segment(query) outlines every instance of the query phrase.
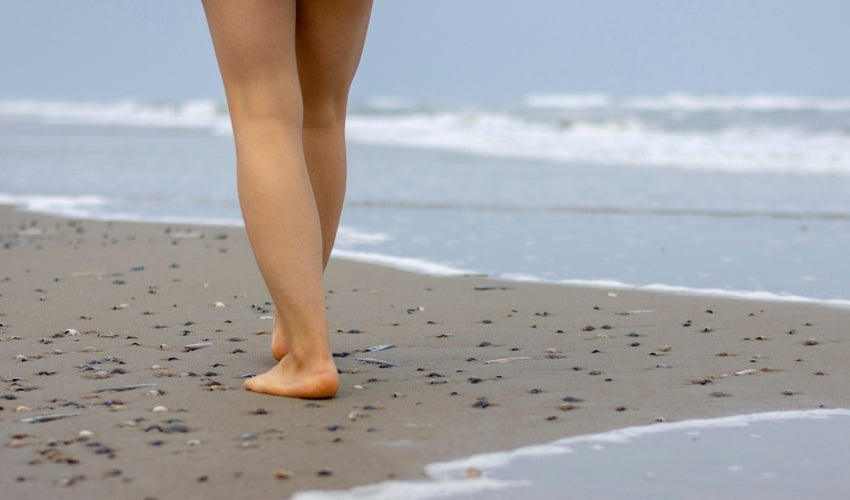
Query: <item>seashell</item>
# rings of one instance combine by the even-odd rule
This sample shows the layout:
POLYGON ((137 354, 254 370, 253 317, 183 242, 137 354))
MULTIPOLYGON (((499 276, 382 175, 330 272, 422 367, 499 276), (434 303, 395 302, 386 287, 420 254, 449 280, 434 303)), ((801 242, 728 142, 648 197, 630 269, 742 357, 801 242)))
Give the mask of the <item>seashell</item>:
POLYGON ((78 438, 81 440, 87 440, 93 438, 95 435, 93 431, 89 430, 81 430, 78 434, 78 438))
POLYGON ((200 342, 198 343, 190 344, 183 346, 183 350, 186 352, 192 351, 208 347, 213 346, 213 344, 209 342, 200 342))
POLYGON ((80 332, 78 330, 74 329, 68 329, 64 331, 65 336, 66 335, 72 336, 76 336, 80 335, 80 332))
POLYGON ((519 356, 515 357, 510 357, 500 358, 489 360, 484 362, 484 364, 499 364, 512 362, 522 360, 529 360, 534 358, 527 356, 519 356))
POLYGON ((152 412, 159 413, 169 412, 168 411, 170 410, 166 407, 161 405, 157 406, 155 406, 152 410, 152 412))
POLYGON ((746 370, 741 370, 734 373, 734 375, 750 375, 758 372, 754 369, 744 369, 746 370))
POLYGON ((218 301, 213 303, 212 302, 211 306, 217 308, 222 308, 227 306, 222 302, 218 301))

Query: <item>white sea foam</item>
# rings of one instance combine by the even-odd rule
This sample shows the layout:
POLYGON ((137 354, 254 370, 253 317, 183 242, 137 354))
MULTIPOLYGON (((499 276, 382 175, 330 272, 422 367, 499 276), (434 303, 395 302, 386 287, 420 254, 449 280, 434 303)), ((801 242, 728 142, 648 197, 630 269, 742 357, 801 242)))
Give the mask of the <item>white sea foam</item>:
POLYGON ((497 279, 522 282, 539 283, 620 290, 650 291, 671 294, 703 296, 759 301, 805 303, 850 308, 850 300, 836 299, 817 299, 798 295, 786 294, 780 294, 764 291, 733 290, 710 288, 702 288, 657 284, 635 285, 612 279, 584 280, 574 279, 558 279, 554 280, 526 274, 510 273, 502 273, 490 277, 497 279))
POLYGON ((634 116, 600 119, 578 119, 555 124, 529 120, 504 112, 488 111, 423 112, 399 115, 355 115, 349 118, 348 136, 353 142, 409 147, 444 149, 491 156, 585 164, 601 164, 640 167, 659 167, 695 170, 715 170, 746 173, 783 173, 803 175, 850 175, 850 141, 845 133, 838 131, 812 132, 791 127, 731 126, 714 130, 674 130, 655 126, 634 116))
POLYGON ((21 101, 0 101, 0 116, 33 119, 46 123, 92 125, 116 125, 173 128, 193 128, 208 129, 216 133, 231 134, 229 118, 223 106, 214 101, 191 101, 175 104, 158 104, 144 103, 133 100, 125 100, 113 102, 84 102, 19 100, 21 101))
POLYGON ((675 93, 664 95, 632 96, 615 96, 597 93, 585 94, 537 94, 526 97, 525 104, 533 108, 582 109, 608 107, 612 108, 638 110, 703 111, 748 111, 763 112, 796 111, 841 112, 850 111, 850 97, 823 97, 788 95, 765 94, 736 95, 675 93))
POLYGON ((474 272, 418 258, 393 256, 384 254, 340 249, 335 247, 331 256, 347 260, 375 264, 411 272, 436 276, 457 276, 475 274, 479 274, 474 272))

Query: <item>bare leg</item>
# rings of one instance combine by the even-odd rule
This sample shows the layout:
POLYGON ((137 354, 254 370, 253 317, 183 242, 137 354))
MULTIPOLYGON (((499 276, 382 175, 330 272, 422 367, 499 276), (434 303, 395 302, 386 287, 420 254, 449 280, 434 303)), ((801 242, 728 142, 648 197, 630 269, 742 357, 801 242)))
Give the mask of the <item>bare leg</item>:
MULTIPOLYGON (((328 1, 302 0, 297 3, 296 36, 296 51, 304 108, 302 136, 305 159, 310 176, 321 224, 323 248, 323 267, 327 265, 335 240, 344 198, 346 181, 345 121, 349 87, 357 68, 365 41, 372 0, 346 0, 328 1)), ((271 350, 275 359, 280 360, 290 351, 286 340, 284 319, 276 312, 273 327, 271 350)))
MULTIPOLYGON (((302 85, 307 84, 298 77, 303 57, 297 53, 296 31, 302 32, 295 0, 203 0, 224 83, 233 124, 237 155, 237 175, 240 199, 247 232, 259 267, 280 316, 286 318, 285 341, 288 352, 275 367, 263 374, 246 381, 246 388, 254 391, 293 397, 330 397, 338 391, 339 381, 329 347, 322 275, 326 254, 321 217, 324 203, 317 201, 314 184, 323 181, 308 170, 304 147, 308 91, 302 97, 302 85)), ((348 3, 342 0, 335 2, 318 2, 330 8, 348 3)), ((338 68, 324 66, 323 70, 333 74, 338 68)), ((352 30, 350 19, 345 29, 352 30)))

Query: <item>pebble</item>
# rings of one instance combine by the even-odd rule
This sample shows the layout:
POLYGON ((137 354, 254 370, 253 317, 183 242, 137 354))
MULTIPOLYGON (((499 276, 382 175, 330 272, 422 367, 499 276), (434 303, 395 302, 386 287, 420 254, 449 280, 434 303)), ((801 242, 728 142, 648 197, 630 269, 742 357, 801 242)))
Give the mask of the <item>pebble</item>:
POLYGON ((816 339, 812 338, 811 338, 804 341, 804 345, 809 346, 814 346, 819 344, 819 343, 816 339))
POLYGON ((95 435, 93 431, 89 430, 81 430, 78 434, 78 439, 84 441, 93 438, 95 435))
POLYGON ((489 407, 490 405, 489 401, 485 398, 484 397, 480 397, 476 402, 472 404, 472 408, 477 408, 481 409, 489 407))
POLYGON ((167 412, 170 410, 167 407, 160 405, 153 407, 152 412, 158 413, 167 412))
POLYGON ((201 444, 201 441, 197 439, 191 439, 186 442, 186 444, 189 446, 197 446, 201 444))
POLYGON ((281 480, 288 479, 291 477, 291 473, 289 471, 282 469, 278 469, 274 471, 274 477, 277 479, 281 480))

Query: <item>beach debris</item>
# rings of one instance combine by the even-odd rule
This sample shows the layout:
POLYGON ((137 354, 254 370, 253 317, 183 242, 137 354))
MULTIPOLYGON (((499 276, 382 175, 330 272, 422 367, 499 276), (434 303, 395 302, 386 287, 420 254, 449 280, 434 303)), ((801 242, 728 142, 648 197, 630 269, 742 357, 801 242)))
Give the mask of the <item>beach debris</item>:
POLYGON ((112 307, 113 310, 118 310, 125 309, 129 307, 129 304, 125 303, 122 303, 112 307))
POLYGON ((157 413, 162 413, 167 412, 170 410, 166 407, 161 405, 157 405, 159 406, 155 406, 152 410, 152 412, 157 413))
POLYGON ((641 314, 652 313, 655 311, 653 310, 629 310, 627 311, 622 311, 614 313, 617 315, 625 316, 635 314, 641 314))
POLYGON ((290 478, 292 474, 288 471, 284 469, 276 469, 273 474, 275 478, 275 479, 282 480, 288 479, 290 478))
POLYGON ((66 335, 72 336, 76 336, 80 335, 80 332, 78 330, 74 329, 68 329, 64 331, 65 336, 66 335))
POLYGON ((94 392, 121 392, 140 388, 151 387, 158 385, 155 383, 146 383, 144 384, 137 384, 133 385, 112 387, 99 389, 94 392))
POLYGON ((24 355, 17 355, 16 358, 16 360, 22 362, 26 362, 28 359, 28 357, 24 355))
POLYGON ((396 363, 389 361, 373 358, 361 357, 356 358, 357 361, 372 364, 376 364, 382 368, 395 367, 399 366, 396 363))
POLYGON ((472 408, 481 409, 489 407, 492 404, 484 397, 479 397, 476 402, 472 404, 472 408))
POLYGON ((819 343, 816 339, 812 338, 810 338, 803 342, 803 345, 810 346, 814 346, 819 344, 819 343))
POLYGON ((208 347, 213 346, 213 343, 209 342, 198 342, 200 343, 188 344, 183 346, 183 350, 186 352, 197 350, 208 347))
POLYGON ((614 292, 608 292, 607 295, 607 297, 612 298, 617 298, 618 296, 618 294, 614 292))
POLYGON ((26 418, 19 420, 23 423, 40 423, 52 421, 71 417, 78 416, 82 413, 78 412, 74 412, 72 413, 60 413, 50 414, 33 417, 26 418))
POLYGON ((81 441, 86 441, 94 437, 95 435, 93 431, 89 430, 81 430, 78 434, 78 439, 81 441))
POLYGON ((217 301, 212 303, 211 302, 211 306, 215 308, 222 308, 227 306, 222 302, 220 301, 217 301))
POLYGON ((483 476, 483 472, 481 470, 474 467, 470 467, 465 470, 465 477, 470 479, 475 478, 479 478, 483 476))
POLYGON ((380 344, 382 345, 377 345, 367 348, 367 351, 373 352, 377 352, 387 350, 395 347, 395 345, 393 344, 380 344))
POLYGON ((506 363, 523 360, 529 360, 534 358, 527 356, 516 356, 514 357, 507 357, 494 359, 485 361, 484 364, 499 364, 506 363))
POLYGON ((757 373, 757 370, 753 369, 745 369, 733 373, 737 376, 744 375, 749 375, 757 373))

